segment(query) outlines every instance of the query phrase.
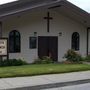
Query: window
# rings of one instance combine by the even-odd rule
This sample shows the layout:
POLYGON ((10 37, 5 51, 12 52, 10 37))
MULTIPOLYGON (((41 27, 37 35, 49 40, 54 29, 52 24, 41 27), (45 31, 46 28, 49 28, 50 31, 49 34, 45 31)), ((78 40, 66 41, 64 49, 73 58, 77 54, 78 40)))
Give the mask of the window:
POLYGON ((30 39, 29 43, 30 41, 29 45, 30 49, 35 49, 37 45, 37 38, 35 37, 30 37, 29 41, 30 39))
POLYGON ((9 35, 9 49, 10 53, 16 53, 20 52, 21 45, 20 41, 21 42, 20 38, 21 40, 20 33, 18 31, 14 30, 10 32, 9 35))
POLYGON ((77 51, 78 49, 79 51, 79 43, 80 39, 79 41, 80 37, 78 32, 74 32, 72 35, 72 49, 77 51))

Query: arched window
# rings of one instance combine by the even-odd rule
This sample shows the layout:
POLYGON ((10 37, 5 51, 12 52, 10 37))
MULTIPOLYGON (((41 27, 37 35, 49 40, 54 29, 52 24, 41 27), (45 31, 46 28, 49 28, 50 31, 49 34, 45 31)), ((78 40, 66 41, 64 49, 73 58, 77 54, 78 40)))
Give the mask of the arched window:
POLYGON ((21 40, 20 33, 18 31, 14 30, 10 32, 9 35, 9 49, 10 53, 16 53, 20 52, 21 46, 21 42, 20 38, 21 40))
POLYGON ((72 35, 72 49, 77 51, 78 49, 79 51, 79 45, 80 37, 78 32, 74 32, 72 35))

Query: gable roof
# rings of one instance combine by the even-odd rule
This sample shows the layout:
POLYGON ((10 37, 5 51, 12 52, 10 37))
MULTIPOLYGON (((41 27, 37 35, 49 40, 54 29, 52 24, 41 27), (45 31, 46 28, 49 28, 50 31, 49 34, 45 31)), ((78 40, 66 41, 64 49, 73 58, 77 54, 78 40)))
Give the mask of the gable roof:
POLYGON ((60 13, 62 13, 67 16, 73 19, 74 19, 88 27, 90 27, 90 15, 89 13, 74 5, 68 1, 66 0, 20 0, 18 1, 17 1, 1 5, 0 6, 0 18, 1 18, 15 14, 23 12, 29 11, 33 9, 33 10, 38 8, 43 9, 55 10, 56 11, 60 13))

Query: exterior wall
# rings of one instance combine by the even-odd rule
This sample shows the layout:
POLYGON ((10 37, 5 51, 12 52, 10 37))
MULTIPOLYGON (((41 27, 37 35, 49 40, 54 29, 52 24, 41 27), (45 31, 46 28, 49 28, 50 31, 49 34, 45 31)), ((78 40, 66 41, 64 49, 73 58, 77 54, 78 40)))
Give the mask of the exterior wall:
POLYGON ((30 36, 34 36, 34 32, 37 32, 37 36, 58 36, 58 61, 62 61, 63 59, 64 54, 65 54, 68 49, 71 49, 71 37, 73 32, 78 32, 80 35, 80 49, 79 53, 83 55, 84 57, 86 54, 86 28, 81 24, 80 24, 77 22, 65 16, 64 16, 57 12, 51 11, 50 13, 53 18, 53 20, 51 20, 50 25, 50 33, 47 32, 47 20, 44 19, 44 18, 47 14, 47 13, 45 10, 44 12, 38 11, 39 12, 34 12, 26 14, 25 14, 18 16, 12 16, 7 18, 3 20, 3 37, 7 37, 9 36, 9 32, 13 30, 18 30, 20 32, 21 36, 21 53, 10 53, 10 58, 19 58, 23 59, 23 58, 27 61, 31 63, 35 59, 38 57, 38 49, 29 49, 29 38, 30 36), (62 36, 59 36, 59 33, 62 32, 62 36))

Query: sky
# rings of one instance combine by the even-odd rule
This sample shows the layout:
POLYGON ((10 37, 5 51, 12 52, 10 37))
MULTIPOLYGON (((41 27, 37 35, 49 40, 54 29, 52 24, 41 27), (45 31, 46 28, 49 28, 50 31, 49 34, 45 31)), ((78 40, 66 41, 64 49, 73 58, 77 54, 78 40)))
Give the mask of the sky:
POLYGON ((69 1, 76 5, 77 6, 81 8, 90 13, 90 0, 67 0, 69 1))
MULTIPOLYGON (((90 13, 90 0, 67 0, 79 7, 90 13)), ((0 4, 9 3, 7 2, 18 1, 16 0, 0 0, 0 4)))
POLYGON ((16 0, 0 0, 0 4, 9 3, 9 2, 18 1, 16 0))

